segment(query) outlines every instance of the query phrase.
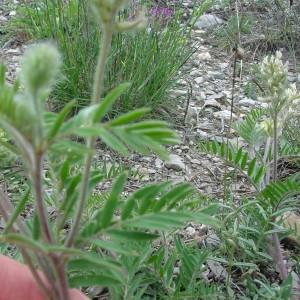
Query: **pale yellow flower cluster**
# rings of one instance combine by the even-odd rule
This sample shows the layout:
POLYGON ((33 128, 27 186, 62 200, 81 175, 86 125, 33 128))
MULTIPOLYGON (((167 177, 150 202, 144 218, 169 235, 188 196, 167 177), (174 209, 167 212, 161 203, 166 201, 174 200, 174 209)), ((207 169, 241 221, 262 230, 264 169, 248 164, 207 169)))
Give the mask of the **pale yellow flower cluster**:
POLYGON ((275 56, 271 56, 264 58, 264 59, 260 66, 260 77, 262 80, 265 87, 265 95, 258 99, 263 102, 268 104, 271 118, 274 119, 276 115, 277 122, 282 125, 290 118, 300 114, 300 95, 299 95, 295 84, 289 84, 287 79, 288 73, 288 61, 284 64, 282 61, 282 53, 277 50, 275 56))

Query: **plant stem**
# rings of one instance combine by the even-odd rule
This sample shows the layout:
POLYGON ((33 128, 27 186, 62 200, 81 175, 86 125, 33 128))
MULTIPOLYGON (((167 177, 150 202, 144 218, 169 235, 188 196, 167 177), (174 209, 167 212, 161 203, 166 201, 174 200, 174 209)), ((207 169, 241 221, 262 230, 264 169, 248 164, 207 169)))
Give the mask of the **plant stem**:
POLYGON ((43 194, 42 175, 43 167, 42 169, 43 154, 37 153, 36 153, 34 161, 34 164, 31 169, 31 174, 35 196, 39 221, 41 222, 41 226, 43 237, 46 243, 53 244, 53 239, 50 228, 49 219, 47 214, 47 210, 45 204, 43 194))
MULTIPOLYGON (((100 103, 105 69, 108 56, 111 45, 112 38, 113 32, 110 25, 103 26, 103 35, 101 39, 100 52, 98 59, 93 87, 92 101, 91 104, 95 104, 100 103)), ((89 190, 88 189, 93 156, 92 154, 87 154, 86 157, 81 189, 80 194, 79 203, 74 220, 74 222, 66 241, 65 244, 66 247, 71 247, 75 239, 76 234, 78 230, 84 207, 88 194, 89 190)), ((88 138, 87 145, 88 149, 94 149, 95 141, 96 141, 95 137, 88 138)))
MULTIPOLYGON (((287 270, 283 260, 283 257, 281 251, 280 242, 278 236, 278 235, 275 231, 272 235, 275 248, 276 262, 279 267, 282 279, 285 280, 287 277, 287 270)), ((273 121, 274 127, 273 156, 273 182, 276 182, 277 176, 277 161, 278 141, 278 137, 277 118, 278 114, 276 110, 274 116, 273 121)))
POLYGON ((278 144, 277 146, 278 140, 277 119, 277 112, 275 112, 273 121, 274 123, 274 133, 273 150, 273 182, 276 182, 277 176, 277 152, 278 144))
POLYGON ((54 268, 56 281, 58 284, 58 291, 59 299, 66 300, 71 300, 69 294, 68 282, 66 274, 66 263, 62 256, 57 254, 58 253, 53 253, 51 259, 52 264, 54 268))
MULTIPOLYGON (((53 244, 55 243, 51 231, 48 217, 43 195, 42 172, 43 168, 42 167, 43 157, 43 153, 36 153, 34 166, 32 168, 32 182, 33 182, 38 215, 41 226, 42 232, 43 237, 46 243, 53 244)), ((54 279, 50 269, 45 268, 44 262, 40 257, 39 262, 41 267, 44 272, 47 279, 52 286, 52 293, 48 293, 49 297, 54 296, 54 299, 70 300, 69 295, 68 287, 67 278, 65 270, 65 263, 61 261, 59 256, 55 256, 55 253, 49 260, 50 265, 48 266, 55 272, 55 277, 54 279)), ((40 282, 37 283, 40 285, 40 282)))
POLYGON ((287 277, 287 270, 283 260, 283 257, 281 251, 280 242, 278 236, 278 235, 276 232, 272 234, 273 238, 273 240, 275 248, 276 257, 275 257, 277 265, 278 265, 282 279, 283 280, 285 280, 287 277))
POLYGON ((101 39, 101 45, 100 47, 101 51, 99 56, 95 74, 95 80, 93 85, 92 104, 95 104, 100 103, 101 99, 100 99, 102 91, 103 81, 106 65, 107 60, 111 45, 112 37, 113 33, 111 29, 111 26, 106 26, 104 27, 103 28, 103 36, 101 39))

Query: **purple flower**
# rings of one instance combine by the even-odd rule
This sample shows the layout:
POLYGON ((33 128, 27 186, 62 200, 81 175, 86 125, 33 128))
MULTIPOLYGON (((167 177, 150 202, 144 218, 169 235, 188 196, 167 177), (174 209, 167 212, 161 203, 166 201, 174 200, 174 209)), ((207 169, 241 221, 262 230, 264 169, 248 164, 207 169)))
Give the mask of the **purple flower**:
POLYGON ((173 13, 170 9, 156 5, 157 6, 152 7, 150 11, 151 19, 156 22, 160 22, 164 25, 170 20, 173 15, 173 13))

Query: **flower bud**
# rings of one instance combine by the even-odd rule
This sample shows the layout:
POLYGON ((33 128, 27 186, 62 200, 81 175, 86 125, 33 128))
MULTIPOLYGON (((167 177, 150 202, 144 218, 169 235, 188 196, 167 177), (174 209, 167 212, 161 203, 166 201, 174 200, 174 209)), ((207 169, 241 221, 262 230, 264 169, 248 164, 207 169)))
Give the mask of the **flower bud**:
POLYGON ((21 65, 22 69, 21 74, 21 78, 23 82, 25 87, 32 96, 36 97, 40 91, 49 91, 51 87, 55 82, 60 69, 61 61, 60 55, 57 49, 52 45, 48 43, 43 44, 35 45, 31 47, 26 51, 23 59, 21 65))
POLYGON ((236 48, 235 51, 235 56, 237 59, 242 60, 244 57, 245 52, 244 49, 239 47, 240 48, 236 48))
POLYGON ((105 24, 109 23, 113 20, 114 20, 116 13, 122 8, 126 6, 129 2, 128 0, 92 0, 91 3, 92 6, 97 15, 99 15, 100 18, 103 24, 105 24))

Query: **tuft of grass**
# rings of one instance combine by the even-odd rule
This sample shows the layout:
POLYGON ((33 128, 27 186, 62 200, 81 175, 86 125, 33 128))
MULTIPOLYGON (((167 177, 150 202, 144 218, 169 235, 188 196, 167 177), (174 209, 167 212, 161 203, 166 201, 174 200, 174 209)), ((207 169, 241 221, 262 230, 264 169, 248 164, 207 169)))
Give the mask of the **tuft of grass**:
MULTIPOLYGON (((148 28, 139 32, 123 34, 115 33, 112 43, 112 50, 108 62, 108 70, 104 82, 104 95, 108 93, 111 89, 123 82, 131 82, 132 86, 125 92, 115 104, 110 113, 111 117, 137 108, 148 107, 156 114, 163 111, 165 107, 174 107, 174 103, 169 102, 167 95, 177 80, 184 75, 178 72, 180 68, 188 59, 195 49, 195 45, 190 44, 190 24, 204 12, 202 8, 195 8, 189 19, 182 28, 182 22, 183 12, 174 12, 160 5, 154 5, 150 2, 146 2, 150 21, 148 28)), ((48 108, 56 112, 61 110, 71 99, 75 99, 76 103, 73 109, 73 114, 89 104, 95 64, 101 37, 97 23, 90 18, 88 1, 69 0, 66 4, 61 0, 44 0, 32 3, 27 0, 23 0, 23 7, 18 8, 18 17, 13 21, 36 40, 47 39, 54 40, 63 56, 63 68, 62 72, 64 79, 54 90, 48 102, 48 108)), ((134 17, 134 13, 139 5, 138 1, 129 9, 120 11, 118 18, 122 20, 129 16, 134 17)))

